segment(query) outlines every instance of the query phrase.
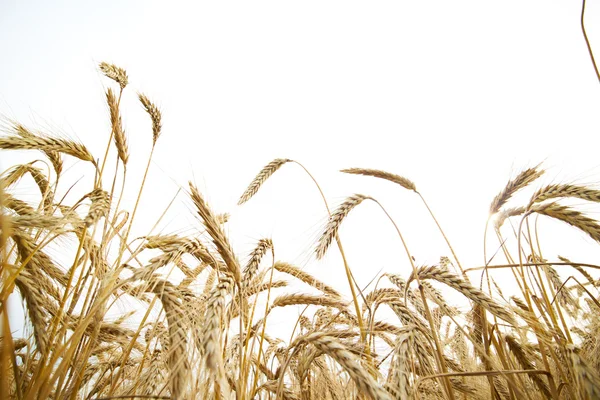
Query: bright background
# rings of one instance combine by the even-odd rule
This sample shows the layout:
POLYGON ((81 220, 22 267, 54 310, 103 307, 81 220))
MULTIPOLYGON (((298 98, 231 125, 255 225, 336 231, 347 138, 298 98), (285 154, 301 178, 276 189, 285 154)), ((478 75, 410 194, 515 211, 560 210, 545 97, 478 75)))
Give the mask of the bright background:
MULTIPOLYGON (((600 87, 593 70, 580 27, 581 3, 570 1, 330 1, 253 1, 249 2, 107 1, 100 2, 0 0, 0 114, 42 131, 74 138, 85 144, 100 158, 111 130, 103 91, 113 84, 96 69, 102 60, 126 68, 130 79, 121 107, 131 151, 129 185, 130 197, 135 194, 151 143, 150 122, 136 98, 136 90, 145 93, 163 109, 163 126, 137 226, 137 234, 145 235, 179 188, 194 180, 217 211, 232 213, 228 230, 242 261, 260 237, 273 237, 277 258, 297 264, 344 291, 346 286, 336 249, 324 262, 316 262, 311 254, 327 216, 316 189, 298 165, 285 165, 246 206, 236 207, 238 197, 262 166, 278 156, 300 161, 316 176, 333 206, 354 192, 374 195, 387 207, 405 235, 418 265, 432 264, 449 252, 417 196, 387 182, 341 174, 338 169, 353 167, 378 168, 413 179, 437 216, 466 268, 483 264, 483 232, 490 201, 517 172, 543 161, 548 171, 545 182, 564 181, 591 184, 599 182, 600 87)), ((351 265, 360 283, 366 284, 381 271, 409 274, 409 265, 393 229, 374 204, 366 204, 353 212, 340 231, 351 265)), ((578 260, 592 262, 600 255, 597 244, 582 233, 556 223, 546 223, 542 238, 549 259, 559 254, 578 260)), ((194 234, 200 227, 183 192, 161 224, 162 233, 194 234)), ((600 1, 589 1, 586 19, 590 39, 600 55, 600 1)), ((0 169, 6 169, 22 157, 23 153, 1 152, 0 169)), ((74 162, 67 173, 72 182, 91 173, 74 162)), ((490 253, 494 253, 496 242, 490 241, 490 253)))

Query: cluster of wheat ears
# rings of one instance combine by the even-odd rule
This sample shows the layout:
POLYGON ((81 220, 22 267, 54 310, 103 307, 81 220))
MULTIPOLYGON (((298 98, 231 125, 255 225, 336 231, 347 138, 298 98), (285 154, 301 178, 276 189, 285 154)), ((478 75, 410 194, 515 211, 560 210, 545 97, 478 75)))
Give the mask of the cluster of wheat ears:
MULTIPOLYGON (((298 267, 275 258, 272 239, 262 238, 247 257, 236 253, 226 234, 227 216, 215 214, 193 183, 188 192, 203 227, 199 236, 154 235, 130 239, 147 174, 137 186, 137 201, 131 210, 121 209, 129 152, 120 112, 121 95, 129 83, 125 70, 103 62, 99 69, 119 86, 105 91, 112 130, 103 159, 96 159, 84 145, 68 139, 40 134, 17 123, 9 124, 0 139, 0 149, 38 150, 45 158, 11 167, 0 176, 0 301, 1 307, 0 398, 22 399, 369 399, 600 399, 600 326, 599 281, 594 276, 598 266, 561 258, 550 262, 543 257, 531 217, 552 218, 567 223, 600 242, 600 223, 564 203, 564 198, 600 202, 600 191, 584 186, 557 184, 540 187, 523 206, 509 208, 506 202, 545 173, 539 166, 525 170, 512 179, 492 202, 486 232, 495 234, 505 263, 464 269, 438 223, 439 233, 448 243, 448 255, 437 265, 418 266, 396 226, 410 273, 381 275, 375 290, 361 291, 345 258, 338 230, 347 215, 363 202, 375 202, 387 213, 374 197, 353 194, 331 212, 324 201, 329 218, 315 247, 316 259, 323 258, 333 242, 342 256, 340 270, 348 280, 348 297, 298 267), (56 194, 70 191, 59 185, 64 160, 88 164, 95 175, 84 195, 72 205, 56 194), (268 325, 272 309, 300 306, 292 337, 276 338, 268 325), (26 319, 25 328, 10 326, 7 298, 15 291, 22 297, 26 319), (18 199, 15 194, 26 179, 40 188, 37 205, 18 199), (510 272, 516 295, 505 296, 493 277, 498 270, 510 272), (283 288, 291 281, 303 283, 307 293, 286 293, 283 288), (116 316, 114 304, 125 298, 133 311, 116 316), (61 261, 52 256, 51 246, 60 243, 61 261), (508 236, 516 238, 517 249, 505 245, 508 236), (107 161, 115 159, 116 169, 108 174, 107 161), (173 279, 172 271, 177 270, 182 279, 173 279), (461 299, 460 307, 447 299, 461 299)), ((398 175, 378 170, 353 168, 341 172, 380 178, 417 195, 435 220, 434 215, 412 181, 398 175)), ((241 196, 240 205, 250 200, 273 173, 292 160, 276 159, 264 167, 241 196)), ((161 131, 161 112, 145 95, 137 95, 152 123, 151 148, 146 173, 161 131)))

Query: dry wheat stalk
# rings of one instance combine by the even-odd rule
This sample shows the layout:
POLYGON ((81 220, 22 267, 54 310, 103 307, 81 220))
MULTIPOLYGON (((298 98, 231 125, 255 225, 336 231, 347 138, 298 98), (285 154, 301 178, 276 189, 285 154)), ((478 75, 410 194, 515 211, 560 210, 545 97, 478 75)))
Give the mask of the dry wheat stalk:
POLYGON ((109 107, 110 117, 115 145, 117 149, 118 155, 123 164, 126 165, 128 161, 129 156, 126 138, 119 109, 118 100, 110 87, 106 92, 107 102, 109 107))
POLYGON ((128 77, 125 70, 112 64, 107 63, 102 61, 99 65, 100 70, 109 78, 113 80, 119 84, 122 90, 127 86, 128 82, 128 77))
POLYGON ((265 166, 256 176, 245 191, 241 196, 238 202, 238 205, 241 205, 249 200, 253 197, 265 181, 279 169, 283 165, 288 162, 293 161, 289 159, 275 159, 265 166))
POLYGON ((515 193, 528 185, 541 176, 546 171, 542 170, 538 170, 539 166, 537 166, 523 171, 515 178, 509 181, 503 190, 495 197, 490 206, 490 215, 497 213, 515 193))
POLYGON ((328 222, 325 227, 324 231, 319 240, 315 252, 318 259, 322 259, 332 241, 337 235, 338 230, 342 222, 349 212, 363 201, 371 197, 359 194, 355 194, 347 198, 331 215, 328 222))
POLYGON ((341 172, 351 174, 370 176, 379 178, 387 180, 398 184, 408 190, 412 191, 417 192, 416 186, 413 182, 408 179, 398 175, 383 171, 374 169, 351 168, 349 169, 342 169, 341 172))
POLYGON ((143 94, 139 93, 138 97, 144 108, 149 115, 151 119, 152 123, 153 139, 153 145, 155 145, 161 133, 162 127, 162 114, 158 107, 153 103, 143 94))

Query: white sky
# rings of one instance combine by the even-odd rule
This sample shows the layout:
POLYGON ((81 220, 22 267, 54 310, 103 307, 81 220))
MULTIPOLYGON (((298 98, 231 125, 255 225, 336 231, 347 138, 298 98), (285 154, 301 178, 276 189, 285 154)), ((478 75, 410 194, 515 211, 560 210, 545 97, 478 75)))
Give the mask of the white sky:
MULTIPOLYGON (((598 151, 600 87, 592 67, 579 24, 581 3, 570 1, 317 1, 187 2, 143 1, 62 2, 0 0, 0 113, 31 126, 77 138, 100 158, 110 131, 104 91, 111 83, 96 70, 101 60, 126 68, 131 81, 121 105, 130 147, 131 193, 138 187, 136 175, 145 164, 151 138, 150 122, 135 98, 136 90, 146 93, 163 111, 163 129, 151 171, 138 233, 145 233, 178 189, 193 178, 218 212, 232 213, 229 231, 242 259, 259 238, 272 235, 279 258, 305 267, 343 290, 342 271, 334 254, 326 264, 309 258, 326 216, 315 187, 296 165, 285 165, 245 207, 235 207, 238 198, 257 171, 274 158, 283 157, 301 161, 318 179, 333 206, 355 191, 375 196, 393 213, 420 265, 435 262, 449 251, 417 198, 390 183, 340 174, 337 170, 350 167, 378 168, 402 175, 414 181, 432 207, 466 267, 482 263, 483 228, 491 200, 517 172, 543 161, 549 170, 546 182, 565 179, 582 183, 598 183, 600 174, 598 151)), ((354 211, 341 230, 351 265, 361 282, 367 283, 380 269, 408 275, 410 269, 393 229, 372 203, 354 211)), ((549 259, 561 254, 580 260, 579 254, 599 255, 598 246, 579 232, 552 223, 544 236, 549 259)), ((196 227, 189 202, 167 214, 165 232, 193 233, 189 226, 196 227)), ((600 2, 590 0, 587 13, 588 34, 600 58, 600 2)), ((0 168, 8 168, 17 156, 4 152, 0 154, 0 168)), ((67 173, 74 180, 87 173, 74 167, 67 173)))

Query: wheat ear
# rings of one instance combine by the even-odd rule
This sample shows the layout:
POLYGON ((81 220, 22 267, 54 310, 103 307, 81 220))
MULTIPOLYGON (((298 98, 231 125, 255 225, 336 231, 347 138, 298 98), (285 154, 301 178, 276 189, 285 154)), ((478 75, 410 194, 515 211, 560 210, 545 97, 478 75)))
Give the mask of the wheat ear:
POLYGON ((417 192, 415 184, 410 180, 399 175, 394 174, 380 170, 373 169, 355 168, 350 168, 348 169, 342 169, 340 172, 351 174, 360 175, 370 176, 379 178, 387 180, 398 184, 408 190, 412 191, 417 192))
POLYGON ((516 192, 530 184, 542 175, 546 171, 542 170, 538 170, 539 166, 537 166, 523 171, 516 177, 508 182, 504 189, 494 198, 490 206, 490 214, 493 214, 499 211, 502 207, 516 192))
POLYGON ((580 212, 572 209, 566 206, 563 206, 555 202, 539 205, 535 203, 529 210, 528 214, 533 212, 551 217, 562 221, 581 230, 589 235, 593 240, 600 242, 600 224, 595 220, 585 216, 580 212))
POLYGON ((128 82, 128 78, 127 74, 125 70, 121 68, 116 66, 116 65, 105 62, 101 62, 99 65, 99 69, 104 73, 104 75, 113 80, 119 84, 122 90, 127 86, 128 82))
MULTIPOLYGON (((432 279, 438 281, 456 290, 461 293, 466 297, 489 310, 493 314, 514 326, 517 326, 514 316, 503 307, 499 305, 491 298, 482 291, 474 287, 468 282, 444 268, 437 266, 421 267, 417 271, 419 280, 432 279)), ((409 282, 415 278, 412 273, 409 282)))
POLYGON ((148 97, 139 92, 138 97, 143 106, 145 110, 151 118, 153 135, 153 145, 155 145, 161 133, 162 129, 162 114, 159 108, 155 104, 150 101, 148 97))
POLYGON ((122 121, 119 109, 118 99, 116 97, 111 88, 109 88, 106 93, 107 101, 109 107, 110 117, 115 145, 117 149, 118 155, 125 166, 127 164, 129 156, 127 143, 125 133, 122 125, 122 121))
POLYGON ((316 347, 317 349, 333 358, 348 374, 355 383, 360 392, 369 395, 372 399, 385 400, 391 400, 391 396, 365 369, 360 363, 360 360, 353 354, 342 344, 334 338, 320 333, 314 333, 304 337, 302 341, 309 343, 316 347))
POLYGON ((325 227, 324 231, 319 240, 315 252, 318 259, 322 259, 332 241, 337 235, 338 230, 342 222, 352 209, 359 205, 364 199, 369 199, 371 197, 360 194, 356 194, 347 198, 331 215, 328 222, 325 227))
POLYGON ((256 176, 249 185, 238 201, 238 205, 241 205, 249 200, 256 194, 259 189, 268 178, 272 175, 283 165, 288 162, 293 161, 289 159, 275 159, 266 165, 256 176))

